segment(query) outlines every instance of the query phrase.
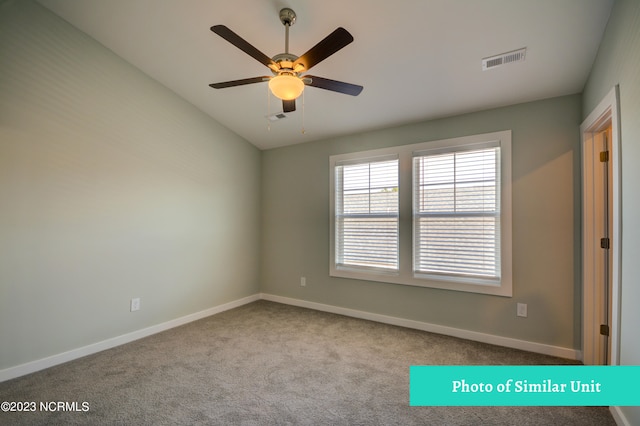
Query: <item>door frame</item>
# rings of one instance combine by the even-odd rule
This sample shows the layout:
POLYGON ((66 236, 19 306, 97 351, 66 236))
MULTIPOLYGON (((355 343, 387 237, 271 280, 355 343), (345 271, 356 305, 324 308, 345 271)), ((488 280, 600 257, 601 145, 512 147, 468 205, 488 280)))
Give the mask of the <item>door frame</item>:
POLYGON ((611 228, 610 232, 611 292, 611 321, 609 333, 611 349, 610 365, 619 365, 620 306, 621 225, 620 123, 619 118, 619 88, 617 84, 580 125, 582 162, 582 360, 585 365, 595 365, 598 359, 598 345, 600 320, 598 316, 598 296, 596 258, 603 255, 599 244, 601 235, 596 235, 597 225, 596 220, 598 207, 594 193, 594 174, 593 159, 601 151, 601 147, 595 146, 594 135, 603 129, 610 120, 611 124, 611 151, 609 157, 612 178, 610 195, 612 207, 610 214, 611 228))

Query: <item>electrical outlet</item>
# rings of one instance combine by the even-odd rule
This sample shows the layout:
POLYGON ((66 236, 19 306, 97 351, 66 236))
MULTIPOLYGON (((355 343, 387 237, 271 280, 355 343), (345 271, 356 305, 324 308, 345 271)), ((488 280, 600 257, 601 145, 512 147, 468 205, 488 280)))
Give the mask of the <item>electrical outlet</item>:
POLYGON ((302 276, 301 275, 300 281, 300 285, 302 286, 306 286, 306 277, 302 276))
POLYGON ((517 303, 517 316, 522 317, 527 317, 527 304, 523 303, 517 303))
POLYGON ((140 302, 140 298, 132 298, 130 304, 130 310, 131 312, 140 310, 140 306, 141 306, 140 302))

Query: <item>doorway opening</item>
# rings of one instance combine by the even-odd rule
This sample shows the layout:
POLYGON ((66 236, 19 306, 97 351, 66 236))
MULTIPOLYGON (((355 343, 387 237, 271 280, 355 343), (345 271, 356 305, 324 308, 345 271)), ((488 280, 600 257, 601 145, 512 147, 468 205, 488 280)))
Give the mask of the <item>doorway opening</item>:
POLYGON ((582 357, 585 365, 619 365, 620 250, 621 246, 620 193, 620 154, 618 110, 618 87, 616 86, 600 103, 580 126, 582 149, 582 275, 582 357))

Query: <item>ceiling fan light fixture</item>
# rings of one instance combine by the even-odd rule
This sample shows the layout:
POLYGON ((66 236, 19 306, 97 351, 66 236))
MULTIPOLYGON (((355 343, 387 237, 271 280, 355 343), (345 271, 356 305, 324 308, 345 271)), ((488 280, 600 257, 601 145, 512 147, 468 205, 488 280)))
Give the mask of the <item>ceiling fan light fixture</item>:
POLYGON ((282 74, 269 79, 269 88, 273 94, 273 95, 282 100, 293 100, 299 97, 302 93, 304 89, 304 82, 299 78, 293 75, 287 74, 282 74))

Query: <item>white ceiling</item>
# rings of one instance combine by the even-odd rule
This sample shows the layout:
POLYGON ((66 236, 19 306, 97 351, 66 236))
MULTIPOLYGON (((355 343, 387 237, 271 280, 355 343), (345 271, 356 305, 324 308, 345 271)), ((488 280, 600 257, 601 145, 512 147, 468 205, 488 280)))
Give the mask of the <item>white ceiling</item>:
POLYGON ((265 149, 529 101, 581 92, 593 62, 614 0, 224 0, 38 0, 42 4, 224 125, 261 149, 265 149), (269 57, 284 51, 284 28, 279 20, 279 9, 290 6, 297 14, 297 21, 290 29, 290 52, 301 55, 340 25, 353 35, 355 41, 314 67, 311 74, 364 86, 363 93, 354 97, 307 86, 304 95, 304 115, 300 98, 297 110, 268 128, 267 114, 281 111, 281 103, 273 97, 268 110, 267 83, 261 83, 218 90, 208 87, 210 83, 271 74, 270 70, 209 30, 212 25, 223 23, 269 57), (487 71, 481 70, 481 59, 527 46, 526 60, 487 71))

